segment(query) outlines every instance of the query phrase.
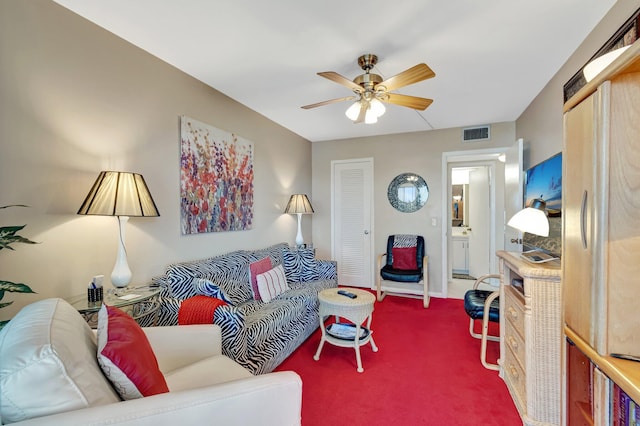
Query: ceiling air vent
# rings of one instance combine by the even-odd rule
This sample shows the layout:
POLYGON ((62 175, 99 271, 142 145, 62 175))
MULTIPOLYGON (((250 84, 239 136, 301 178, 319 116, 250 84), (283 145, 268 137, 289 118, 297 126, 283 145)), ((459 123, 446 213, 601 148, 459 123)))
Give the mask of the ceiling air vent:
POLYGON ((470 142, 481 141, 490 139, 490 125, 482 126, 468 128, 463 128, 463 142, 470 142))

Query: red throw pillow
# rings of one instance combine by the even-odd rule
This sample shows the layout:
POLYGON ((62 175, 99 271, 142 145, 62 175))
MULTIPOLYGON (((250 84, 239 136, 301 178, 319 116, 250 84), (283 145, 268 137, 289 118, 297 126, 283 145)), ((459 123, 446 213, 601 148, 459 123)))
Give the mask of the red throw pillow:
POLYGON ((263 258, 263 259, 250 263, 250 277, 251 285, 253 296, 255 300, 262 300, 258 289, 257 280, 257 276, 266 272, 272 269, 271 259, 268 257, 263 258))
POLYGON ((218 306, 227 305, 227 303, 220 299, 203 295, 197 295, 186 299, 181 303, 178 313, 178 325, 203 324, 213 324, 215 311, 218 306))
POLYGON ((394 269, 405 270, 417 270, 417 247, 395 248, 395 246, 392 250, 392 265, 394 269))
POLYGON ((169 392, 169 390, 164 377, 159 369, 158 363, 150 344, 144 332, 134 319, 118 308, 104 304, 99 312, 97 333, 98 345, 98 362, 105 375, 109 379, 120 396, 125 400, 134 399, 169 392))

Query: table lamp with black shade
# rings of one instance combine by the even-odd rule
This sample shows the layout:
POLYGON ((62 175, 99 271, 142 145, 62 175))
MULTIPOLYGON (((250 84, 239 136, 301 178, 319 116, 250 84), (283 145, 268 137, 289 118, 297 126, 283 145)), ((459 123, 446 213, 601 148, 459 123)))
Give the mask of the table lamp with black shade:
POLYGON ((130 283, 132 274, 127 262, 125 243, 125 227, 129 217, 156 217, 160 215, 142 175, 136 173, 112 171, 102 171, 99 175, 77 213, 83 215, 94 215, 117 216, 119 224, 119 238, 118 251, 114 268, 110 278, 114 287, 123 288, 130 283))

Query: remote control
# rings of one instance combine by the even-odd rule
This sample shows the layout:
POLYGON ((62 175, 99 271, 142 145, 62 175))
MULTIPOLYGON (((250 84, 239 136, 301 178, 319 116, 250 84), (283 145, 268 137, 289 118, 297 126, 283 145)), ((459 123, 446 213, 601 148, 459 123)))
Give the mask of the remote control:
POLYGON ((339 290, 337 293, 339 294, 350 298, 353 299, 357 298, 357 295, 353 293, 349 292, 345 290, 339 290))

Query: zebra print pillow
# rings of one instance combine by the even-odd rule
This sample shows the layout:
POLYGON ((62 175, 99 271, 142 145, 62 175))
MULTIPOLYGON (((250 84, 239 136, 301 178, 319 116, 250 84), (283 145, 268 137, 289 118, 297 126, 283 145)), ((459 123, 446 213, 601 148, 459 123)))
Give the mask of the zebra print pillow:
POLYGON ((319 279, 318 262, 315 258, 315 254, 313 249, 292 249, 286 248, 282 250, 283 260, 283 264, 288 283, 315 281, 319 279))
POLYGON ((229 301, 224 294, 220 287, 211 281, 207 279, 199 278, 194 278, 192 281, 193 289, 197 295, 202 295, 212 297, 223 300, 229 304, 229 301))

